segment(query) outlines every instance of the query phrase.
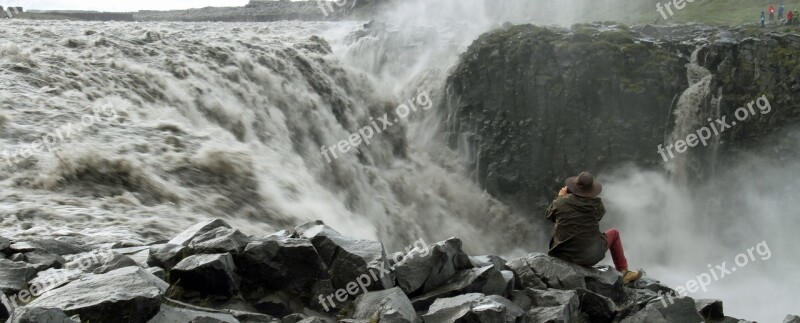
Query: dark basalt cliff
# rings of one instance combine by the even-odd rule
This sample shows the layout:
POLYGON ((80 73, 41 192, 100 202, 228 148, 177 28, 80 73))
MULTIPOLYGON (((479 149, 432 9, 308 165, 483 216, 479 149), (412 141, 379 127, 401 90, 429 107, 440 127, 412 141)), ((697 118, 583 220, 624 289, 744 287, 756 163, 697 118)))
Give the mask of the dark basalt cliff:
POLYGON ((512 26, 484 34, 469 47, 448 79, 443 109, 448 113, 446 128, 449 145, 458 150, 476 180, 492 194, 524 208, 542 209, 566 177, 586 168, 598 172, 629 163, 646 168, 661 168, 664 161, 656 149, 659 144, 668 145, 674 133, 685 136, 676 125, 675 109, 687 108, 680 105, 682 94, 697 96, 686 127, 693 130, 708 124, 707 118, 727 117, 730 122, 736 109, 765 94, 774 109, 768 114, 759 114, 725 132, 706 147, 693 147, 685 168, 691 179, 709 176, 710 164, 724 164, 737 155, 722 152, 741 152, 756 146, 784 128, 797 123, 800 106, 800 85, 798 63, 800 56, 800 37, 793 34, 762 34, 745 30, 727 30, 700 26, 646 27, 630 28, 618 24, 574 25, 570 30, 524 25, 512 26), (700 89, 691 89, 686 65, 693 62, 710 72, 712 78, 700 89))

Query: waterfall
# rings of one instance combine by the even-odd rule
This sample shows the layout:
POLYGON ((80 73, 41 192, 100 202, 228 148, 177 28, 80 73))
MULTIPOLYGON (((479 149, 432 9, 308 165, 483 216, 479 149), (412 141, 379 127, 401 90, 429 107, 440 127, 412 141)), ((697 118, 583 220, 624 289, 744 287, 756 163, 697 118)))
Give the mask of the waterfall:
POLYGON ((361 28, 359 24, 291 22, 263 24, 235 23, 106 23, 17 21, 8 22, 7 43, 0 45, 0 63, 5 71, 0 76, 0 94, 3 150, 26 146, 63 125, 77 125, 98 106, 116 112, 115 122, 98 123, 72 134, 52 151, 37 152, 7 167, 0 179, 6 187, 0 195, 0 234, 11 236, 58 235, 106 237, 111 241, 149 241, 161 239, 203 218, 220 217, 254 234, 274 231, 319 218, 345 234, 384 241, 390 250, 421 238, 431 242, 459 235, 475 253, 512 250, 507 228, 520 228, 526 226, 447 161, 448 152, 441 140, 414 141, 407 129, 424 125, 435 110, 414 112, 408 122, 400 121, 328 164, 319 147, 333 147, 384 114, 394 115, 395 109, 434 81, 396 92, 382 85, 382 80, 350 66, 330 47, 347 43, 333 38, 361 28), (440 157, 425 151, 440 151, 440 157))
MULTIPOLYGON (((686 66, 689 87, 680 95, 673 109, 674 127, 671 134, 666 137, 665 147, 673 145, 679 140, 685 140, 689 134, 695 133, 698 129, 709 123, 708 118, 715 119, 719 117, 719 110, 721 95, 713 96, 711 92, 711 84, 712 76, 711 72, 700 64, 698 57, 704 46, 698 46, 691 55, 690 61, 686 66)), ((694 161, 692 149, 701 149, 697 147, 688 147, 687 151, 679 153, 673 149, 675 155, 665 163, 666 170, 676 182, 686 184, 691 177, 699 172, 698 165, 694 161)), ((712 150, 716 151, 719 140, 718 136, 714 136, 711 143, 712 150)))

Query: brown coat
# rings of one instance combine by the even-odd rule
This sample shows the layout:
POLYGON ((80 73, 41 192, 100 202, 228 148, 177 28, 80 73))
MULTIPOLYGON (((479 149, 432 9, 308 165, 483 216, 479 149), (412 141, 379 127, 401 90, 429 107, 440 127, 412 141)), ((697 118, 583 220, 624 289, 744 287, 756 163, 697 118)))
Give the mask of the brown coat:
POLYGON ((606 211, 600 198, 584 198, 571 194, 566 197, 556 198, 548 208, 546 218, 555 223, 555 233, 550 242, 549 255, 583 266, 593 266, 603 259, 608 248, 606 237, 599 229, 599 222, 603 217, 606 211))

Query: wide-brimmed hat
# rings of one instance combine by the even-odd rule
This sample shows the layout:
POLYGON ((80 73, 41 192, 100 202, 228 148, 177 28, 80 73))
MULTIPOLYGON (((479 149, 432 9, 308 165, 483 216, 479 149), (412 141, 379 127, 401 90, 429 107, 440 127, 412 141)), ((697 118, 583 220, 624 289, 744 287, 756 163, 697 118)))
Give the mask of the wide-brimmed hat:
POLYGON ((595 181, 593 177, 590 173, 586 172, 582 172, 577 176, 568 178, 565 182, 567 187, 571 193, 582 197, 591 198, 595 197, 600 194, 602 190, 602 186, 599 182, 595 181))

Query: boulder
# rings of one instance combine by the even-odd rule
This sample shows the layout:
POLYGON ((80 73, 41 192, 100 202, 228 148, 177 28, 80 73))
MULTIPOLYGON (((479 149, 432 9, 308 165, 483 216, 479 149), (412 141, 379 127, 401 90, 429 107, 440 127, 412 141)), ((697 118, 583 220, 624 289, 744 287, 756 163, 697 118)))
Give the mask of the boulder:
POLYGON ((168 242, 169 244, 178 245, 188 246, 192 240, 199 236, 208 232, 216 228, 222 227, 227 228, 232 228, 226 222, 220 219, 212 219, 196 224, 185 230, 176 236, 168 242))
POLYGON ((294 237, 309 239, 328 268, 334 288, 346 288, 347 284, 356 281, 359 276, 367 275, 378 278, 367 288, 371 290, 381 290, 394 287, 392 274, 389 268, 385 251, 382 242, 357 239, 344 236, 319 221, 304 223, 295 229, 294 237))
POLYGON ((707 321, 716 321, 724 319, 723 303, 721 300, 711 299, 699 299, 695 301, 695 305, 696 309, 701 316, 707 321))
POLYGON ((504 270, 507 262, 506 260, 498 256, 492 255, 485 255, 483 256, 470 256, 469 259, 473 267, 477 268, 484 267, 488 265, 493 265, 496 269, 501 271, 504 270))
POLYGON ((35 266, 37 271, 43 270, 51 268, 62 268, 66 264, 66 260, 61 256, 40 251, 32 251, 23 254, 24 261, 35 266))
POLYGON ((176 264, 189 255, 189 248, 183 245, 169 244, 159 244, 150 246, 149 252, 149 256, 147 261, 148 265, 160 267, 168 270, 174 267, 176 264))
POLYGON ((101 274, 91 274, 71 282, 60 288, 46 292, 26 306, 36 308, 60 308, 68 315, 80 315, 81 320, 91 322, 144 322, 157 313, 168 285, 161 280, 139 267, 128 267, 101 274))
POLYGON ((11 246, 12 242, 12 241, 1 236, 0 237, 0 252, 1 252, 7 249, 11 246))
MULTIPOLYGON (((406 294, 415 295, 423 294, 440 286, 454 276, 456 272, 460 270, 473 268, 470 258, 463 252, 461 239, 451 238, 434 244, 426 250, 414 249, 404 256, 402 261, 398 263, 395 269, 396 280, 398 285, 406 294)), ((485 265, 493 265, 490 261, 485 265)))
POLYGON ((354 302, 354 310, 352 318, 359 320, 364 320, 372 322, 401 322, 416 323, 421 321, 417 315, 412 304, 405 293, 398 286, 394 288, 382 291, 369 292, 358 296, 354 302))
POLYGON ((704 321, 698 312, 695 306, 695 301, 689 297, 684 296, 682 297, 663 297, 650 302, 644 308, 633 314, 622 319, 620 323, 629 322, 664 322, 687 323, 699 323, 704 321))
POLYGON ((580 302, 579 307, 580 311, 592 322, 602 323, 611 322, 617 313, 617 308, 614 302, 608 298, 585 289, 577 289, 576 292, 580 302))
POLYGON ((232 256, 227 253, 222 254, 200 255, 195 255, 185 258, 174 267, 170 272, 170 283, 177 285, 187 291, 197 292, 201 295, 215 295, 229 297, 239 290, 239 285, 240 279, 236 272, 236 268, 232 256))
POLYGON ((22 262, 17 262, 5 259, 0 259, 0 292, 7 294, 16 293, 25 289, 26 285, 30 279, 34 277, 37 271, 36 266, 22 262))
POLYGON ((580 318, 580 314, 568 305, 559 305, 561 306, 543 307, 539 307, 529 310, 525 315, 525 322, 550 323, 581 322, 583 322, 584 318, 580 318))
POLYGON ((101 274, 125 267, 136 266, 141 266, 138 262, 129 257, 109 250, 107 254, 102 255, 102 257, 96 257, 88 256, 76 259, 67 264, 66 268, 73 269, 79 269, 83 271, 97 274, 101 274))
POLYGON ((147 267, 150 251, 149 252, 150 246, 135 246, 137 247, 132 247, 112 249, 111 251, 117 253, 127 256, 133 260, 141 267, 147 267))
POLYGON ((615 269, 605 266, 590 268, 577 265, 539 253, 534 253, 527 256, 511 260, 507 265, 520 279, 520 286, 535 288, 539 285, 537 279, 549 288, 571 290, 583 288, 609 298, 618 303, 624 301, 625 294, 621 282, 621 275, 615 269))
POLYGON ((27 241, 12 243, 9 248, 13 252, 18 252, 23 253, 37 251, 62 256, 91 251, 89 248, 76 246, 72 244, 50 239, 41 239, 43 240, 27 241))
POLYGON ((198 310, 187 308, 182 308, 166 304, 161 304, 158 313, 149 320, 148 323, 165 323, 188 322, 218 322, 239 323, 240 321, 230 314, 226 313, 200 311, 198 310))
POLYGON ((499 296, 494 295, 488 296, 478 293, 471 293, 448 298, 441 298, 436 300, 422 317, 425 323, 470 322, 492 323, 496 322, 518 322, 525 313, 525 312, 511 301, 499 296))
POLYGON ((788 315, 784 318, 783 323, 800 323, 800 316, 789 314, 791 315, 788 315))
POLYGON ((166 272, 163 268, 157 267, 148 267, 150 268, 145 268, 146 271, 163 280, 167 279, 166 278, 166 272))
MULTIPOLYGON (((97 249, 87 252, 66 256, 67 262, 64 267, 67 269, 75 269, 87 272, 92 272, 101 267, 108 261, 114 258, 114 254, 110 249, 104 248, 97 249)), ((131 261, 130 264, 134 264, 131 261)))
POLYGON ((256 301, 251 302, 255 308, 261 313, 277 316, 283 316, 300 311, 304 308, 303 304, 295 297, 284 291, 274 291, 276 292, 271 292, 256 301))
POLYGON ((13 309, 11 301, 7 298, 5 294, 1 293, 0 294, 0 322, 6 322, 10 316, 13 311, 13 309))
POLYGON ((506 283, 501 273, 492 266, 487 266, 482 268, 476 268, 460 271, 443 285, 427 293, 412 299, 412 304, 417 311, 421 311, 426 309, 437 299, 451 297, 462 294, 471 293, 479 293, 487 295, 502 295, 505 293, 506 283))
POLYGON ((81 320, 74 320, 71 318, 61 310, 57 308, 24 307, 20 307, 15 310, 9 323, 79 323, 81 320))
POLYGON ((36 277, 30 280, 28 290, 33 297, 37 297, 49 291, 65 285, 70 282, 78 279, 87 275, 83 271, 75 269, 50 269, 39 272, 36 277))
POLYGON ((217 227, 194 238, 189 243, 189 247, 196 253, 210 254, 213 253, 229 253, 235 255, 241 253, 250 241, 250 238, 238 230, 224 227, 217 227))
POLYGON ((630 287, 636 289, 644 289, 652 291, 656 293, 669 294, 673 294, 674 290, 667 286, 662 284, 658 281, 647 277, 643 277, 630 284, 629 288, 630 287))
POLYGON ((243 280, 243 287, 246 292, 262 287, 274 290, 284 290, 293 294, 301 294, 307 292, 319 280, 328 278, 327 268, 311 241, 307 239, 297 239, 278 236, 264 240, 258 240, 250 242, 241 254, 234 258, 239 272, 243 280))

